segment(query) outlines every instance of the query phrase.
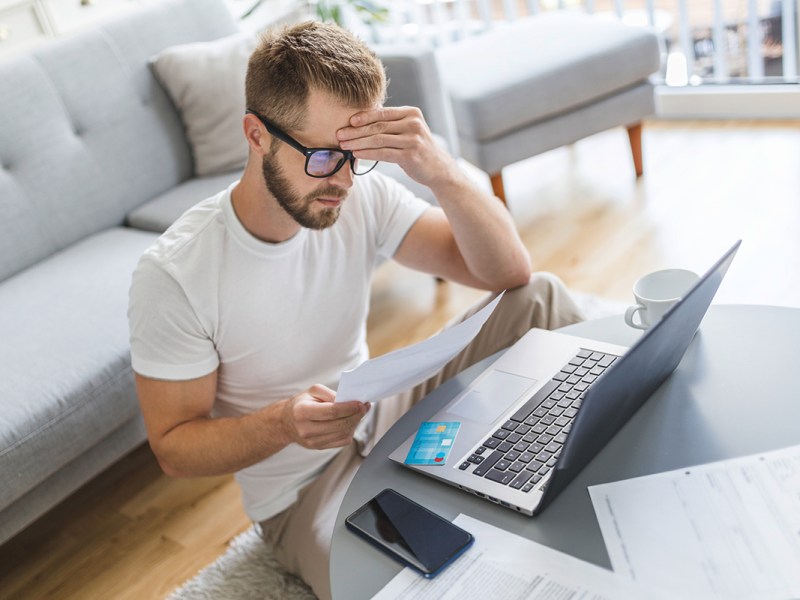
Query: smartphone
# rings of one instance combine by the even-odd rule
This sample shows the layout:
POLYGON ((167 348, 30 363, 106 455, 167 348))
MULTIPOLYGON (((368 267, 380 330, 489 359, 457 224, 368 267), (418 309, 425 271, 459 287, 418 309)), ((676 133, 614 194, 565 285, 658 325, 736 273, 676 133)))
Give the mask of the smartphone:
POLYGON ((385 489, 359 509, 346 518, 345 523, 349 529, 403 564, 412 568, 429 578, 434 577, 466 550, 474 542, 474 537, 468 532, 399 493, 391 489, 385 489))

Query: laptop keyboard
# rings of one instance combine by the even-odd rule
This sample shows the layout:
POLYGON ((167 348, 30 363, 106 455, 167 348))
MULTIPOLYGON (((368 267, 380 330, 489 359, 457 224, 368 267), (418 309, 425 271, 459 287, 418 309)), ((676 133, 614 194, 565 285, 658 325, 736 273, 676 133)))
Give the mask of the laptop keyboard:
POLYGON ((616 360, 618 356, 582 349, 542 388, 535 394, 499 429, 489 436, 459 468, 464 471, 474 465, 472 474, 528 493, 546 475, 555 464, 587 389, 616 360))

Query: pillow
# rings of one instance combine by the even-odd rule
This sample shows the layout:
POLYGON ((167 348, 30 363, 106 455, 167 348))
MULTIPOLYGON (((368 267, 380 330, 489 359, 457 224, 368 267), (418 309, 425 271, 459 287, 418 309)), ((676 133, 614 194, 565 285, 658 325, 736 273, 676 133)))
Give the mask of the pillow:
POLYGON ((240 33, 213 41, 193 43, 167 48, 151 60, 152 68, 180 112, 188 140, 193 152, 195 176, 204 176, 218 174, 244 167, 249 152, 241 124, 245 111, 245 95, 244 88, 247 63, 257 41, 251 34, 240 33))

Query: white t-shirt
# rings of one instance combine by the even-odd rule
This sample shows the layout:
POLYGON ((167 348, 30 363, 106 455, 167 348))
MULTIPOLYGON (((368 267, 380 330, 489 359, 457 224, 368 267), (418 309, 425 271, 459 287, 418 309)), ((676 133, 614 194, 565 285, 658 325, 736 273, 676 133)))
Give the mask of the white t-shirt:
MULTIPOLYGON (((135 372, 151 378, 173 380, 195 379, 218 369, 218 388, 212 416, 240 416, 292 396, 318 382, 335 389, 341 372, 367 360, 366 327, 372 273, 378 264, 393 256, 411 226, 429 205, 396 182, 375 172, 357 179, 335 225, 320 231, 303 228, 288 241, 275 244, 263 242, 248 233, 236 216, 231 203, 231 187, 187 211, 143 255, 133 275, 129 308, 132 363, 135 372)), ((237 473, 247 515, 255 521, 265 520, 288 507, 296 500, 298 490, 318 474, 339 449, 318 451, 291 444, 276 454, 237 473)))

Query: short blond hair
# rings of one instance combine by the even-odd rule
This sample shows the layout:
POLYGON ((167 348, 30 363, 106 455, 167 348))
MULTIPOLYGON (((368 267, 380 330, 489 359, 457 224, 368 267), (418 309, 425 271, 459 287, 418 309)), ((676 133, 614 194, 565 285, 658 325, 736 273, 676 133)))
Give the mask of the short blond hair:
POLYGON ((385 100, 387 82, 383 66, 373 51, 351 33, 336 25, 311 21, 297 24, 272 28, 263 35, 259 44, 249 59, 245 87, 247 107, 272 120, 283 129, 300 129, 305 121, 309 93, 312 88, 328 93, 348 106, 366 107, 385 100))

